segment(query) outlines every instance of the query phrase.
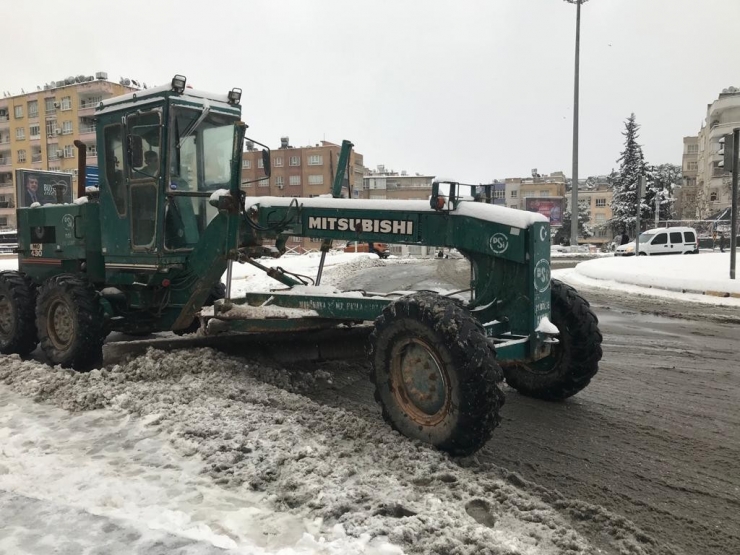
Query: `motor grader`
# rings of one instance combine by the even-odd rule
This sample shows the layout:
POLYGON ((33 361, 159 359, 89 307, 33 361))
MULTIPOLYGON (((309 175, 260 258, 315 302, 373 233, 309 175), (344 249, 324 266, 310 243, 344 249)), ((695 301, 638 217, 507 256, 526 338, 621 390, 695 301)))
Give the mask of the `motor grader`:
MULTIPOLYGON (((168 85, 102 101, 96 110, 100 188, 85 188, 84 147, 82 142, 76 202, 31 207, 18 209, 18 270, 0 273, 0 352, 27 356, 39 345, 50 363, 85 371, 101 364, 103 340, 113 330, 134 336, 164 331, 225 335, 236 343, 246 335, 333 329, 372 323, 367 346, 376 398, 388 423, 401 433, 457 455, 471 454, 486 442, 499 421, 503 381, 524 395, 553 400, 566 398, 583 389, 597 372, 602 342, 596 319, 587 302, 568 286, 550 278, 550 225, 541 215, 464 199, 456 182, 434 181, 430 201, 361 200, 332 198, 248 197, 243 193, 240 170, 246 127, 241 120, 240 88, 221 96, 193 90, 179 74, 168 85), (419 245, 456 249, 470 261, 470 288, 463 294, 342 292, 320 285, 323 259, 314 282, 284 270, 262 266, 259 257, 283 253, 290 236, 321 238, 323 256, 333 241, 419 245), (275 290, 231 298, 231 270, 233 263, 249 263, 267 272, 276 282, 275 290)), ((339 198, 351 143, 343 143, 332 195, 339 198)), ((269 176, 270 152, 264 147, 264 166, 269 176)))

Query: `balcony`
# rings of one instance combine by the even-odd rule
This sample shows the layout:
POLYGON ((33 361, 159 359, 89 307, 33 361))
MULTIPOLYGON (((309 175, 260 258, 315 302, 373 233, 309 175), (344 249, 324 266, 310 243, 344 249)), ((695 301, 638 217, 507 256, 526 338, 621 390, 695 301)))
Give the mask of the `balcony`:
POLYGON ((0 158, 0 166, 7 166, 11 165, 11 159, 9 158, 0 158))
POLYGON ((78 132, 81 140, 87 136, 88 140, 90 137, 88 136, 92 135, 94 136, 96 132, 95 125, 80 125, 78 132))
POLYGON ((31 157, 31 162, 34 163, 41 162, 42 158, 41 154, 40 153, 38 154, 32 154, 31 157))
POLYGON ((6 200, 4 201, 0 201, 0 209, 5 208, 15 208, 15 202, 12 200, 6 200))
POLYGON ((9 116, 0 116, 0 125, 9 125, 9 116))

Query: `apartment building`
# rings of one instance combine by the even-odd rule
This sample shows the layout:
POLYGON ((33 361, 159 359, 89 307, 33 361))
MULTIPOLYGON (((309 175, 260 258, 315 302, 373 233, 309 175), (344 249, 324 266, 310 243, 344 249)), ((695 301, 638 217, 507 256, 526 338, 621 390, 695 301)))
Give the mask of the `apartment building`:
POLYGON ((505 181, 504 193, 507 207, 526 210, 526 198, 555 198, 564 199, 565 195, 566 183, 565 175, 561 172, 555 172, 549 175, 541 175, 533 171, 533 176, 528 178, 506 178, 505 181))
POLYGON ((379 165, 376 170, 367 170, 363 178, 363 188, 358 198, 367 199, 426 200, 430 197, 434 176, 418 174, 410 175, 406 171, 396 172, 387 170, 383 165, 379 165))
POLYGON ((0 100, 0 228, 14 228, 16 224, 15 210, 16 204, 15 169, 26 169, 59 171, 73 174, 75 180, 77 172, 77 150, 72 143, 77 138, 87 145, 87 165, 97 165, 96 136, 93 117, 95 107, 104 99, 138 90, 125 85, 108 81, 106 72, 99 72, 94 76, 84 76, 72 77, 38 86, 36 91, 17 95, 7 95, 0 100))
POLYGON ((606 182, 599 182, 591 189, 579 188, 578 195, 579 205, 582 201, 586 201, 590 210, 590 225, 594 232, 594 236, 585 240, 585 242, 593 244, 601 244, 608 243, 613 237, 612 231, 607 223, 613 216, 611 205, 613 197, 613 190, 606 182))
POLYGON ((733 87, 722 90, 717 100, 708 105, 706 120, 697 137, 698 150, 697 155, 697 219, 703 219, 731 205, 731 175, 719 165, 723 157, 719 154, 720 146, 720 139, 726 134, 732 133, 734 128, 740 126, 740 89, 733 87))
MULTIPOLYGON (((297 147, 290 146, 288 137, 283 137, 279 148, 271 150, 271 177, 265 176, 261 150, 255 149, 253 144, 247 144, 247 150, 242 155, 242 188, 247 196, 312 197, 330 193, 336 174, 341 146, 332 142, 324 141, 313 146, 297 147)), ((350 153, 350 173, 345 175, 342 197, 360 198, 363 188, 363 177, 364 173, 363 156, 353 149, 350 153)), ((320 240, 297 237, 292 237, 287 246, 299 252, 319 249, 320 240)))
POLYGON ((675 197, 674 211, 677 219, 694 219, 698 218, 698 188, 697 184, 698 170, 699 136, 688 136, 683 138, 682 177, 682 185, 676 190, 675 197))

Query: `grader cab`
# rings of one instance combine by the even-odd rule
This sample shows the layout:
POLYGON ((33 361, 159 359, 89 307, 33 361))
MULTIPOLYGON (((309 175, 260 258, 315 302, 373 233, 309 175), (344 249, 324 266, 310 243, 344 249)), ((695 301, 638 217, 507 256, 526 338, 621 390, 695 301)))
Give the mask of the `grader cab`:
MULTIPOLYGON (((548 222, 539 215, 462 199, 456 182, 435 183, 430 201, 355 200, 331 198, 246 197, 241 188, 240 169, 246 126, 241 120, 240 89, 221 96, 186 88, 185 78, 177 75, 169 85, 103 101, 96 111, 100 188, 85 188, 82 165, 76 202, 18 209, 18 271, 0 273, 0 352, 27 356, 39 345, 50 363, 83 370, 102 365, 102 344, 111 330, 137 336, 159 331, 228 335, 237 343, 244 333, 271 334, 372 324, 368 345, 376 394, 385 418, 396 430, 455 454, 468 454, 483 446, 499 421, 503 380, 525 395, 546 399, 564 399, 583 389, 598 370, 602 343, 595 315, 575 290, 550 278, 550 234, 548 222), (320 285, 323 260, 313 284, 282 270, 265 268, 258 259, 267 253, 281 253, 290 236, 321 238, 324 254, 332 241, 421 245, 458 249, 471 263, 470 287, 466 299, 426 291, 403 295, 328 290, 320 285), (231 298, 231 270, 233 263, 248 263, 264 270, 277 281, 275 290, 231 298)), ((344 142, 333 192, 338 197, 351 143, 344 142)), ((271 166, 267 149, 264 167, 271 166)))

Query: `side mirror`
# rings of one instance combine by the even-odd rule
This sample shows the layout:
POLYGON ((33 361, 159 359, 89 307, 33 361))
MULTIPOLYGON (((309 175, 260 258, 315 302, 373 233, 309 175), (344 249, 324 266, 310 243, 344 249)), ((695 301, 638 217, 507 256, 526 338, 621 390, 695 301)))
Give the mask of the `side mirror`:
POLYGON ((141 136, 137 135, 128 135, 127 138, 128 160, 131 167, 140 167, 144 165, 143 146, 143 141, 141 136))
POLYGON ((262 156, 264 172, 267 177, 270 177, 271 173, 271 164, 270 151, 265 148, 262 152, 262 156))

